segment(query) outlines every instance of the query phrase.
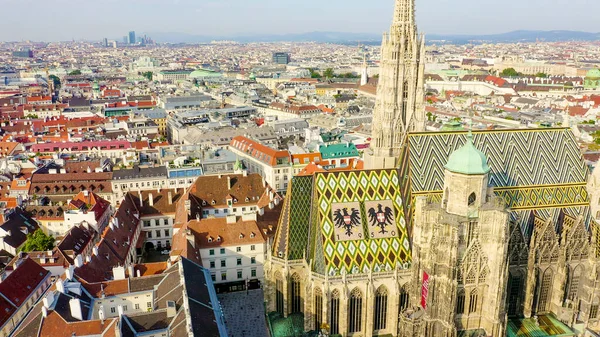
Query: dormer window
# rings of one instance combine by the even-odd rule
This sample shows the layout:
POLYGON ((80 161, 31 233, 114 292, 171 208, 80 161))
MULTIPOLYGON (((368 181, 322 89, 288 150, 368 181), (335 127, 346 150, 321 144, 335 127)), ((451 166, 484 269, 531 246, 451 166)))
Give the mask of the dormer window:
POLYGON ((241 232, 239 235, 240 240, 241 239, 245 237, 244 236, 241 232))
POLYGON ((217 204, 215 203, 217 202, 213 199, 211 203, 213 205, 217 204))
POLYGON ((247 202, 250 200, 247 196, 245 199, 246 203, 247 202))
POLYGON ((221 242, 221 238, 219 235, 217 238, 217 242, 221 242))
POLYGON ((235 197, 233 200, 234 203, 237 203, 238 201, 235 197))
POLYGON ((206 201, 203 200, 202 203, 203 206, 206 206, 206 201))
POLYGON ((208 243, 213 242, 213 238, 212 237, 208 237, 208 242, 210 242, 208 243))
POLYGON ((251 238, 254 238, 255 237, 255 233, 252 232, 250 235, 251 238))

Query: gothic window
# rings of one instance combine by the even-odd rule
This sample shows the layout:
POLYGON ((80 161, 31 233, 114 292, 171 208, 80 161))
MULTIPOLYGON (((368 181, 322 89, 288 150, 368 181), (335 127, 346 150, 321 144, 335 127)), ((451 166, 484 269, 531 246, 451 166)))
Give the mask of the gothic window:
POLYGON ((459 315, 464 313, 465 297, 465 292, 462 288, 461 290, 459 290, 457 299, 456 308, 456 314, 459 315))
POLYGON ((441 207, 446 208, 447 206, 448 198, 448 194, 449 192, 447 187, 445 190, 443 202, 443 206, 441 207))
POLYGON ((547 269, 543 275, 540 289, 539 298, 538 312, 544 312, 549 311, 549 305, 551 293, 551 289, 553 280, 553 273, 551 269, 547 269))
POLYGON ((321 290, 317 287, 315 290, 315 306, 314 310, 315 316, 315 329, 316 331, 320 331, 323 320, 322 314, 323 312, 323 298, 321 290))
POLYGON ((356 287, 350 294, 350 299, 348 305, 348 322, 349 320, 348 328, 349 333, 361 332, 362 320, 362 295, 361 291, 356 287))
POLYGON ((469 272, 466 279, 466 284, 471 284, 475 283, 476 277, 475 269, 473 267, 469 272))
POLYGON ((399 307, 400 311, 402 311, 408 308, 409 304, 409 295, 407 290, 406 289, 406 285, 400 289, 399 302, 399 307))
POLYGON ((474 192, 470 194, 468 198, 468 204, 469 206, 473 206, 475 204, 476 200, 476 195, 474 192))
POLYGON ((298 313, 302 312, 302 306, 301 289, 300 278, 298 274, 293 274, 290 285, 291 299, 291 304, 290 313, 298 313))
POLYGON ((600 211, 597 211, 596 216, 597 219, 600 218, 600 211))
POLYGON ((283 315, 284 313, 284 306, 283 285, 283 281, 279 276, 278 278, 276 274, 276 310, 279 314, 283 315))
POLYGON ((477 289, 473 289, 470 294, 469 310, 469 314, 474 313, 477 311, 478 301, 478 293, 477 289))
POLYGON ((387 315, 387 300, 388 296, 387 289, 383 286, 378 289, 375 297, 374 320, 374 330, 381 330, 386 329, 387 315))
POLYGON ((515 275, 509 274, 509 284, 508 307, 508 315, 511 316, 517 315, 517 311, 519 304, 522 284, 522 280, 520 275, 515 275))
POLYGON ((570 276, 570 282, 569 286, 568 299, 572 301, 579 297, 580 284, 580 280, 582 272, 583 267, 579 266, 577 266, 573 271, 571 275, 570 276))
POLYGON ((340 295, 338 290, 334 290, 331 295, 330 305, 329 310, 330 308, 330 317, 329 321, 330 325, 330 334, 335 335, 339 334, 339 319, 340 299, 340 295))

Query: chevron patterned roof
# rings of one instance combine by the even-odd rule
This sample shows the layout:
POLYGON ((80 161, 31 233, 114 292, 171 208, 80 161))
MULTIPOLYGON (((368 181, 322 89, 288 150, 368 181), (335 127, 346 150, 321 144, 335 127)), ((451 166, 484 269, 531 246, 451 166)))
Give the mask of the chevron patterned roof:
MULTIPOLYGON (((517 187, 548 185, 585 184, 588 172, 577 144, 571 131, 563 128, 555 129, 528 129, 474 132, 474 145, 487 156, 490 169, 490 184, 495 187, 517 187)), ((439 132, 435 133, 417 133, 409 135, 408 142, 410 161, 410 173, 412 192, 417 194, 435 192, 441 192, 443 185, 444 167, 451 153, 462 146, 466 141, 467 132, 439 132)))

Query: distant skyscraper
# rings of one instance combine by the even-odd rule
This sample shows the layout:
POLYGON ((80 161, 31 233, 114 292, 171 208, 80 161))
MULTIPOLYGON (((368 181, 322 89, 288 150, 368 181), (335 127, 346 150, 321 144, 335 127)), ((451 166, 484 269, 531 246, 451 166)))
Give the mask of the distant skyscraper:
POLYGON ((393 22, 389 33, 384 34, 382 43, 380 72, 372 130, 371 150, 365 155, 365 163, 368 168, 391 168, 397 166, 397 162, 405 136, 409 131, 424 131, 425 126, 423 97, 424 93, 425 40, 423 36, 418 36, 415 20, 414 9, 414 0, 396 0, 393 22))
POLYGON ((288 53, 280 52, 276 52, 274 53, 273 54, 273 63, 278 64, 282 64, 287 65, 289 62, 290 64, 290 54, 288 53))
POLYGON ((128 36, 129 38, 129 44, 135 44, 136 42, 136 36, 135 31, 130 31, 128 36))
POLYGON ((103 45, 104 47, 108 47, 109 46, 108 44, 108 40, 109 39, 105 38, 103 40, 103 45))

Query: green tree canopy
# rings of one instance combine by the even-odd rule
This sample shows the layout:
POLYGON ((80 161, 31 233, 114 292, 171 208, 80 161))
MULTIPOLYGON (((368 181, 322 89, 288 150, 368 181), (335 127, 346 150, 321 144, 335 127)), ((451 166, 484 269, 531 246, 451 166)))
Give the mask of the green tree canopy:
POLYGON ((516 77, 520 75, 514 68, 507 68, 502 71, 501 75, 507 77, 516 77))
POLYGON ((146 72, 143 72, 142 75, 143 76, 146 78, 150 81, 154 80, 153 79, 153 73, 150 71, 146 72))
POLYGON ((312 78, 321 78, 321 74, 318 72, 313 68, 309 68, 308 70, 309 70, 311 77, 312 78))
POLYGON ((77 75, 81 75, 82 74, 80 70, 75 70, 71 72, 68 74, 71 76, 77 75))
POLYGON ((61 87, 61 82, 59 78, 55 75, 50 75, 49 78, 49 80, 52 80, 55 88, 57 89, 61 87))
POLYGON ((326 78, 331 78, 335 77, 335 74, 333 69, 332 68, 328 68, 324 71, 323 76, 326 78))
POLYGON ((549 76, 546 73, 540 72, 536 74, 535 77, 542 78, 546 78, 549 76))
POLYGON ((54 246, 54 238, 45 234, 41 229, 39 229, 33 233, 29 233, 27 236, 27 239, 21 249, 21 251, 25 252, 38 251, 44 251, 51 250, 54 246))

